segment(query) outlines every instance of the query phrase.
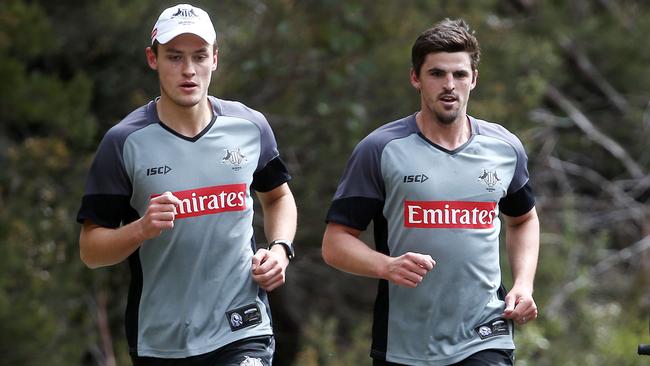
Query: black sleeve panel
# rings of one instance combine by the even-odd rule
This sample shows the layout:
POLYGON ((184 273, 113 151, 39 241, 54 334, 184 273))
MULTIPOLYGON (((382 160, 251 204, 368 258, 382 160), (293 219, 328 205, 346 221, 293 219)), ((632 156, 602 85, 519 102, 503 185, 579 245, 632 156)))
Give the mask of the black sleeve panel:
POLYGON ((532 209, 535 204, 535 198, 529 181, 524 186, 517 191, 502 198, 499 202, 500 211, 507 216, 516 217, 523 215, 532 209))
POLYGON ((87 195, 83 197, 81 206, 77 216, 77 222, 82 223, 87 219, 100 226, 110 228, 116 228, 123 224, 127 224, 138 219, 140 215, 130 205, 130 197, 114 195, 87 195))
POLYGON ((340 224, 364 231, 373 219, 381 212, 384 202, 378 199, 362 197, 349 197, 334 200, 331 205, 327 213, 326 222, 331 222, 340 224))
POLYGON ((258 192, 268 192, 288 181, 292 179, 282 159, 278 156, 270 161, 265 167, 254 173, 251 187, 258 192))

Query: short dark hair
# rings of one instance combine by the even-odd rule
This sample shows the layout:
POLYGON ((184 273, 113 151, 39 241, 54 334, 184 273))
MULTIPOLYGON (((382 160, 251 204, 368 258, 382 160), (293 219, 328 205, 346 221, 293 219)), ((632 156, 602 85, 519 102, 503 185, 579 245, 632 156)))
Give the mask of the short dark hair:
POLYGON ((468 52, 470 56, 472 70, 476 70, 480 59, 480 48, 477 40, 474 34, 475 33, 463 19, 453 19, 446 18, 425 31, 417 38, 412 48, 412 66, 418 76, 426 57, 429 53, 446 52, 468 52))

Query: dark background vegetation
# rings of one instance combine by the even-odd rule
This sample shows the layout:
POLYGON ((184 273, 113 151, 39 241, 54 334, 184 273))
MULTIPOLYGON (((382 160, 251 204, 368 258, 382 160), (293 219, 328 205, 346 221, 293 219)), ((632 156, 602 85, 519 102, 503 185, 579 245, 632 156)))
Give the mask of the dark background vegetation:
MULTIPOLYGON (((368 365, 369 326, 376 281, 344 274, 327 267, 319 257, 324 216, 345 163, 356 142, 379 125, 414 112, 420 103, 408 80, 411 45, 418 34, 443 17, 463 17, 476 29, 483 51, 478 84, 468 108, 473 116, 498 122, 520 136, 528 152, 542 230, 540 259, 535 292, 541 318, 517 330, 518 365, 637 365, 647 361, 636 355, 636 343, 650 343, 648 320, 650 305, 650 228, 648 224, 650 108, 650 4, 642 0, 487 0, 483 1, 291 0, 196 1, 212 15, 220 41, 219 64, 210 92, 220 98, 238 100, 264 113, 273 127, 283 155, 295 178, 291 184, 299 206, 298 259, 288 270, 288 284, 271 295, 278 340, 277 365, 368 365)), ((151 28, 161 10, 174 3, 149 0, 4 0, 0 7, 0 365, 129 365, 122 323, 129 275, 126 263, 93 271, 85 268, 78 258, 78 225, 75 220, 88 167, 103 133, 132 110, 158 95, 157 75, 146 66, 144 54, 151 28)), ((503 258, 504 282, 511 285, 507 261, 503 258)))

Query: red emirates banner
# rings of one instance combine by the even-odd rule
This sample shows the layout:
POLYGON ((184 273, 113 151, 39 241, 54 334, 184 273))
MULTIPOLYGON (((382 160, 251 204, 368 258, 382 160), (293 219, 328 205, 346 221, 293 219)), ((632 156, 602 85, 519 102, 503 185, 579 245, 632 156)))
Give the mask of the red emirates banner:
MULTIPOLYGON (((246 209, 246 183, 234 184, 206 187, 174 192, 171 193, 176 197, 181 200, 181 204, 177 208, 177 213, 174 219, 180 219, 190 217, 208 215, 230 211, 242 211, 246 209)), ((158 193, 151 198, 159 196, 158 193)))
POLYGON ((497 214, 496 208, 497 202, 446 201, 404 201, 404 226, 412 228, 452 228, 479 229, 492 228, 494 220, 497 214))

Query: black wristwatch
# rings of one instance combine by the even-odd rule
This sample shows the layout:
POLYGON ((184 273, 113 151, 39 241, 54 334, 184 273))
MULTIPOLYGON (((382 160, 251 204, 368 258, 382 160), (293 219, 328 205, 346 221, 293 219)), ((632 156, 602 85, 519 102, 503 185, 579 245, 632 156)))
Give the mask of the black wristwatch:
POLYGON ((294 259, 295 255, 295 253, 293 245, 291 241, 290 240, 280 239, 276 239, 269 243, 268 249, 270 250, 274 245, 282 245, 285 250, 287 257, 290 261, 294 259))

